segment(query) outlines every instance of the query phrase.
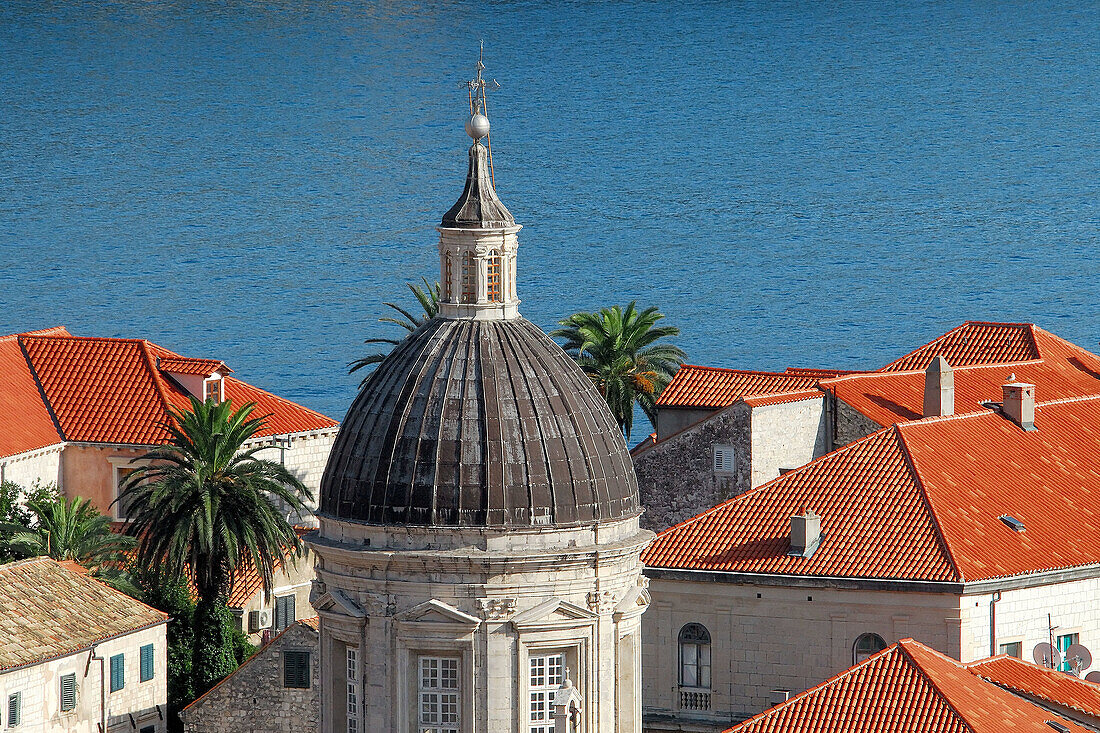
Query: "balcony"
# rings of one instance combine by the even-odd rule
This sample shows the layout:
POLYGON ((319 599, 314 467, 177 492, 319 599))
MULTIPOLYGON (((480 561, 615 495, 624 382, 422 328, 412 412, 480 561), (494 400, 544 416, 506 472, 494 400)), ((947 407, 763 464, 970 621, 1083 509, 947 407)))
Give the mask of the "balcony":
POLYGON ((680 687, 680 709, 686 711, 711 711, 711 690, 704 688, 680 687))

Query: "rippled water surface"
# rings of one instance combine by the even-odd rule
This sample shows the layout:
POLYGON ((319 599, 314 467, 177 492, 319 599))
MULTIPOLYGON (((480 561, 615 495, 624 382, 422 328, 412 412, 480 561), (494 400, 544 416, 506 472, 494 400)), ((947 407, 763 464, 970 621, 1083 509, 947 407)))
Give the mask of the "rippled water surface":
POLYGON ((436 274, 434 225, 460 192, 465 165, 464 90, 481 38, 489 71, 503 86, 491 99, 498 190, 521 224, 521 310, 544 328, 571 311, 635 299, 665 310, 692 362, 751 368, 878 366, 966 319, 1032 321, 1094 350, 1099 339, 1100 3, 918 3, 411 3, 9 2, 0 4, 0 327, 3 333, 63 324, 79 335, 141 336, 188 355, 222 357, 242 378, 341 418, 359 381, 345 372, 367 335, 382 335, 380 301, 407 298, 402 282, 436 274))

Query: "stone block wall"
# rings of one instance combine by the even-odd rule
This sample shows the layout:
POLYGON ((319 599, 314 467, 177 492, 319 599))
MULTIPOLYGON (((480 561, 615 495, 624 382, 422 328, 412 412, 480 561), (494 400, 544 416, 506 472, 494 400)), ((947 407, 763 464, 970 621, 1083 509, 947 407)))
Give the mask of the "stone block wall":
POLYGON ((640 500, 645 510, 641 520, 643 528, 659 531, 692 517, 748 489, 750 485, 750 408, 742 402, 716 413, 708 419, 663 441, 643 449, 632 458, 639 485, 640 500), (715 445, 728 445, 734 448, 735 460, 734 471, 729 475, 716 474, 713 465, 715 445))
POLYGON ((649 587, 653 605, 642 620, 643 703, 647 730, 683 730, 679 725, 693 722, 712 725, 718 731, 774 705, 777 690, 796 694, 852 666, 855 639, 868 631, 880 635, 888 644, 909 636, 957 658, 959 654, 960 596, 945 594, 787 586, 761 586, 651 578, 649 587), (712 639, 711 709, 707 711, 681 711, 678 678, 678 633, 685 624, 695 622, 706 626, 712 639))
POLYGON ((828 438, 825 416, 825 395, 787 403, 754 406, 751 415, 751 470, 750 483, 753 488, 778 477, 782 470, 797 468, 824 454, 827 448, 828 438))
MULTIPOLYGON (((318 507, 320 482, 338 429, 334 428, 307 433, 292 435, 289 449, 281 450, 275 445, 259 452, 256 456, 275 461, 282 461, 287 468, 303 482, 312 495, 312 499, 306 503, 312 511, 318 507)), ((311 514, 297 519, 302 523, 316 524, 311 514)), ((265 438, 251 444, 271 444, 271 438, 265 438)))
POLYGON ((317 733, 320 722, 320 667, 318 634, 311 626, 297 622, 248 660, 239 669, 185 709, 181 715, 186 733, 317 733), (283 687, 283 652, 289 650, 310 652, 310 687, 306 689, 283 687))
POLYGON ((61 452, 64 445, 60 444, 0 459, 0 480, 13 482, 27 488, 33 487, 35 483, 61 485, 61 452))
POLYGON ((832 448, 837 449, 879 430, 883 427, 861 413, 840 399, 831 398, 835 409, 833 440, 832 448))

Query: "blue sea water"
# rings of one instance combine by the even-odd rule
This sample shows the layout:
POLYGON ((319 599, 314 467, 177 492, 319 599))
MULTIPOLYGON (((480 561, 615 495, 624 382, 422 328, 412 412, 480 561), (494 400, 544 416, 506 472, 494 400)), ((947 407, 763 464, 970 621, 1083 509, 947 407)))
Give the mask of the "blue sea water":
POLYGON ((465 169, 464 90, 482 38, 488 71, 502 86, 490 99, 497 185, 502 198, 521 224, 520 287, 524 314, 546 329, 570 312, 634 300, 662 308, 693 363, 771 369, 798 366, 872 369, 967 319, 1033 321, 1090 349, 1100 340, 1100 3, 1094 2, 571 2, 53 2, 8 0, 0 8, 0 331, 7 333, 63 324, 76 334, 144 337, 187 355, 221 357, 245 379, 340 419, 358 384, 345 365, 366 350, 361 339, 393 332, 376 323, 386 299, 412 302, 401 283, 437 275, 434 225, 460 192, 465 169))

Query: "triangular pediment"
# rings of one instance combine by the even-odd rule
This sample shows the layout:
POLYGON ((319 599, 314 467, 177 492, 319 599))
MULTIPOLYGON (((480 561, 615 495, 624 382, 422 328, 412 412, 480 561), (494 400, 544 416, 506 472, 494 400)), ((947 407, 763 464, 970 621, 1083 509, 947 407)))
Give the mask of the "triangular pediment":
POLYGON ((568 624, 580 621, 588 622, 596 620, 598 615, 589 610, 559 598, 552 598, 539 604, 516 615, 512 620, 513 625, 517 628, 546 625, 568 624))
POLYGON ((327 590, 312 603, 317 611, 325 611, 355 618, 363 618, 367 615, 361 607, 337 589, 327 590))
POLYGON ((425 623, 456 623, 473 627, 480 625, 481 620, 437 599, 431 599, 408 609, 396 615, 398 621, 425 623))
POLYGON ((650 603, 651 598, 647 588, 640 586, 635 586, 626 592, 623 597, 615 607, 614 613, 626 613, 640 609, 645 609, 650 603))

